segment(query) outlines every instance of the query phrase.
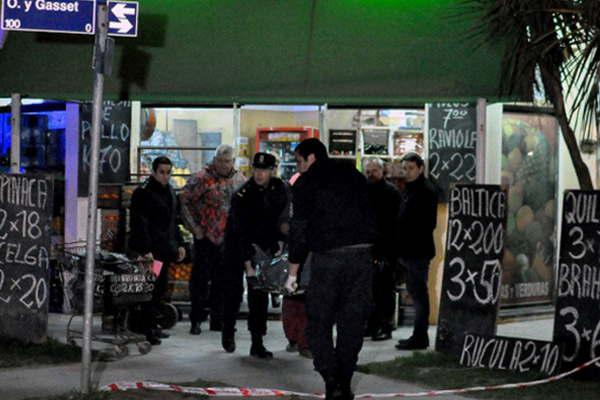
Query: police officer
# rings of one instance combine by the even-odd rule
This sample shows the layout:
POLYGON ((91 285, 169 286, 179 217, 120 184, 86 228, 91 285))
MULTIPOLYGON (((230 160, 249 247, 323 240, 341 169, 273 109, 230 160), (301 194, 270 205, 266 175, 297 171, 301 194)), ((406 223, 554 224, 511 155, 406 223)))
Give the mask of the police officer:
POLYGON ((289 195, 286 184, 274 175, 276 160, 272 154, 258 152, 253 159, 253 176, 233 195, 225 233, 225 262, 227 270, 225 297, 225 305, 222 336, 222 345, 226 352, 235 352, 234 334, 236 321, 243 294, 243 276, 245 272, 248 289, 248 328, 252 336, 251 356, 266 359, 272 358, 273 354, 264 347, 262 338, 266 334, 269 294, 256 287, 257 278, 253 259, 259 251, 271 256, 280 253, 284 237, 281 228, 284 213, 288 208, 289 195))

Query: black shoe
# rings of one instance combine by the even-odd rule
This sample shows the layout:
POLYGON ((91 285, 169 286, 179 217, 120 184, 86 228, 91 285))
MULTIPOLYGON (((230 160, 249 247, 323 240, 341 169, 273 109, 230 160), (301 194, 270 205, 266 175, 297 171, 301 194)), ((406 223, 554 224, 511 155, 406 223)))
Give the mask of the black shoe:
POLYGON ((151 345, 156 346, 161 344, 161 340, 157 337, 153 335, 146 335, 146 339, 151 345))
POLYGON ((269 351, 261 344, 253 344, 251 347, 250 351, 250 355, 261 359, 272 359, 273 357, 273 353, 269 351))
POLYGON ((271 295, 271 302, 272 308, 279 308, 281 305, 281 301, 279 295, 271 295))
POLYGON ((370 338, 374 341, 383 341, 391 339, 392 337, 391 331, 382 329, 378 329, 370 338))
POLYGON ((170 337, 170 334, 169 334, 165 332, 160 329, 155 329, 153 335, 161 339, 165 339, 170 337))
POLYGON ((231 353, 235 352, 236 348, 236 345, 235 340, 233 335, 227 335, 223 334, 221 339, 223 348, 227 353, 231 353))
POLYGON ((298 352, 299 348, 297 343, 295 342, 290 341, 286 347, 286 351, 289 352, 298 352))
POLYGON ((400 340, 395 346, 396 349, 401 350, 423 350, 429 347, 429 338, 421 339, 417 339, 412 337, 406 340, 400 340))
POLYGON ((197 335, 201 334, 201 328, 199 323, 193 322, 191 324, 190 330, 190 334, 193 335, 197 335))
POLYGON ((338 400, 342 394, 338 384, 336 380, 332 379, 326 379, 325 382, 326 393, 325 394, 325 400, 338 400))
POLYGON ((355 396, 351 389, 349 388, 345 389, 341 388, 338 397, 336 397, 336 400, 353 400, 355 396))

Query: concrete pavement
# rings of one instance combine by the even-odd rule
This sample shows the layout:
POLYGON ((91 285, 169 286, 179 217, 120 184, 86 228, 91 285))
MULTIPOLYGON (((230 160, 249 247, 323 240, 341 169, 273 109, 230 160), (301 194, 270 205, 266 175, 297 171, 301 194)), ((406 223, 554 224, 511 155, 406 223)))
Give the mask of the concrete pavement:
MULTIPOLYGON (((237 386, 271 388, 307 392, 323 392, 322 378, 312 369, 312 361, 285 351, 286 341, 279 321, 269 321, 269 334, 265 338, 265 346, 274 353, 275 358, 269 361, 259 360, 249 357, 250 338, 245 321, 238 321, 237 350, 234 354, 226 354, 220 346, 220 333, 205 330, 198 336, 188 335, 189 323, 183 320, 170 330, 171 338, 163 340, 163 344, 154 347, 149 354, 140 355, 134 345, 130 345, 130 355, 121 360, 110 362, 94 362, 93 382, 99 386, 118 381, 152 380, 167 383, 191 382, 197 379, 237 386)), ((57 366, 43 366, 9 369, 0 369, 0 399, 19 399, 60 394, 79 389, 80 379, 80 363, 57 366)), ((394 349, 395 340, 409 336, 410 328, 402 326, 393 332, 394 340, 382 342, 366 340, 358 363, 390 360, 396 357, 410 355, 412 352, 401 352, 394 349)), ((422 391, 420 387, 407 383, 399 382, 357 372, 353 381, 355 393, 381 393, 422 391)), ((545 339, 552 338, 552 320, 527 321, 499 326, 497 334, 545 339)), ((50 314, 49 335, 64 342, 68 315, 50 314)), ((435 339, 435 329, 430 329, 431 341, 435 339)), ((447 399, 460 399, 461 397, 446 396, 447 399)))

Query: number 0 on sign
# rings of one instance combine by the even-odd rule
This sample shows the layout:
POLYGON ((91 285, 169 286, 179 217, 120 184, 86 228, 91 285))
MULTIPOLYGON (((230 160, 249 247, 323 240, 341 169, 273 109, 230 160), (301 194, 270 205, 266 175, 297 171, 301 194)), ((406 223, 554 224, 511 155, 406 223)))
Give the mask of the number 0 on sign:
POLYGON ((0 21, 4 30, 48 32, 94 35, 95 31, 96 9, 96 0, 56 0, 52 1, 44 0, 2 0, 1 17, 0 21))

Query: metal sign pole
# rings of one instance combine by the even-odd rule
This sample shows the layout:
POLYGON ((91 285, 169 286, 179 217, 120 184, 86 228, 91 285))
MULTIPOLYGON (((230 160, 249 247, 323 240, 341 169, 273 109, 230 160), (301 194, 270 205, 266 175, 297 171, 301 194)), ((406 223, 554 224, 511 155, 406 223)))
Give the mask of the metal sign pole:
POLYGON ((12 126, 11 145, 10 159, 11 169, 11 173, 19 173, 20 169, 20 148, 21 150, 20 141, 21 115, 21 98, 20 94, 15 93, 11 95, 11 128, 12 126))
POLYGON ((91 341, 93 309, 94 267, 96 247, 98 178, 99 149, 101 122, 105 65, 105 54, 107 46, 108 16, 106 4, 99 4, 97 10, 97 25, 95 41, 94 58, 93 62, 95 74, 93 93, 92 127, 91 134, 90 167, 89 179, 87 233, 85 273, 85 292, 82 358, 81 391, 85 394, 89 394, 91 387, 91 341))
POLYGON ((486 99, 478 98, 476 104, 477 126, 476 156, 476 183, 481 184, 485 183, 486 171, 486 117, 487 103, 486 99))

